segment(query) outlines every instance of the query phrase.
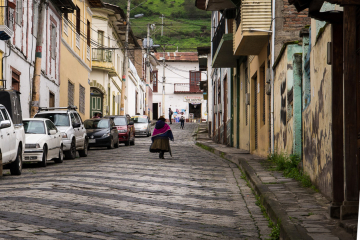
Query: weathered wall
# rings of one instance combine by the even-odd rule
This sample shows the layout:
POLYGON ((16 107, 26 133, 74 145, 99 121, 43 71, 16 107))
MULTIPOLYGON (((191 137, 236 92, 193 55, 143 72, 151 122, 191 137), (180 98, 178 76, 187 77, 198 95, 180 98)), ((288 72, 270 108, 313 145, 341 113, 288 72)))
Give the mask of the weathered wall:
MULTIPOLYGON (((289 45, 284 45, 282 53, 279 57, 275 70, 274 89, 274 151, 278 153, 293 154, 294 123, 293 110, 293 101, 297 100, 301 102, 301 98, 297 99, 293 99, 293 88, 294 84, 293 80, 294 76, 293 67, 293 54, 302 52, 302 47, 298 44, 287 44, 289 45)), ((301 124, 301 120, 299 119, 298 124, 301 124)))
POLYGON ((331 91, 331 66, 327 64, 327 42, 331 42, 331 25, 327 26, 316 42, 316 29, 313 28, 315 21, 312 25, 312 41, 310 61, 311 100, 309 105, 303 112, 303 144, 303 160, 305 172, 309 174, 312 180, 322 193, 331 198, 332 174, 332 134, 331 130, 332 122, 331 112, 332 108, 331 104, 332 100, 331 91))
POLYGON ((251 128, 250 147, 251 153, 262 156, 268 156, 270 149, 269 126, 270 128, 269 108, 270 100, 269 96, 265 94, 265 71, 268 66, 267 65, 268 60, 267 57, 267 46, 265 45, 261 51, 259 55, 255 56, 250 62, 250 87, 251 91, 249 91, 251 96, 250 111, 251 120, 250 123, 251 128), (257 130, 257 149, 255 146, 255 96, 257 99, 257 130), (255 87, 254 83, 255 75, 257 80, 257 84, 255 87), (265 108, 264 105, 264 100, 265 102, 265 108))
POLYGON ((249 91, 249 71, 247 62, 245 62, 240 65, 240 101, 238 105, 239 105, 240 116, 239 117, 240 121, 239 126, 239 148, 242 149, 246 150, 250 150, 250 125, 249 121, 250 107, 246 105, 245 100, 246 96, 245 96, 249 91))

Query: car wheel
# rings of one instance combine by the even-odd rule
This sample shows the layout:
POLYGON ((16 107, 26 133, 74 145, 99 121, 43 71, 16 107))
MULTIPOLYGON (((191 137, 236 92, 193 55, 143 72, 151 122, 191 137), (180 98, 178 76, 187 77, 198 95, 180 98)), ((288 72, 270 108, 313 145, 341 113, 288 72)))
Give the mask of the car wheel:
POLYGON ((75 159, 76 157, 76 145, 75 140, 72 140, 71 144, 70 149, 69 151, 65 152, 65 155, 67 159, 75 159))
POLYGON ((60 146, 59 153, 59 154, 58 158, 55 158, 54 161, 56 163, 62 163, 64 158, 63 146, 60 146))
POLYGON ((22 151, 20 146, 18 149, 18 151, 17 156, 15 161, 11 164, 10 169, 11 176, 12 175, 21 175, 22 169, 22 151))
POLYGON ((79 151, 80 158, 81 157, 87 157, 88 153, 88 144, 89 146, 88 141, 88 139, 85 139, 84 145, 84 149, 79 151))
POLYGON ((125 142, 125 146, 129 146, 130 144, 130 136, 128 136, 128 140, 125 142))
POLYGON ((106 148, 110 149, 113 149, 114 147, 114 142, 113 138, 111 138, 110 143, 110 145, 106 148))
POLYGON ((115 145, 115 148, 119 148, 119 140, 117 136, 117 141, 115 145))
POLYGON ((43 152, 42 161, 38 164, 42 167, 46 167, 47 165, 47 150, 45 146, 43 148, 43 152))

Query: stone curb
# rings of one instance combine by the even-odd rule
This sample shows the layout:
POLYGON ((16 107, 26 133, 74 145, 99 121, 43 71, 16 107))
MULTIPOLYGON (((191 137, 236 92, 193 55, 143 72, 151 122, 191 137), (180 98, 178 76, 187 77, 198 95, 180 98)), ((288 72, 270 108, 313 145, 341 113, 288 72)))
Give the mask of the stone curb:
POLYGON ((276 223, 280 222, 280 239, 289 240, 302 240, 313 239, 307 233, 306 229, 299 225, 295 225, 289 222, 289 217, 281 206, 276 199, 274 195, 266 185, 261 182, 253 168, 250 166, 246 160, 238 156, 235 156, 222 151, 216 149, 200 141, 195 142, 209 148, 215 154, 221 157, 223 157, 237 165, 246 175, 252 186, 255 191, 259 196, 262 204, 265 208, 271 220, 276 223))

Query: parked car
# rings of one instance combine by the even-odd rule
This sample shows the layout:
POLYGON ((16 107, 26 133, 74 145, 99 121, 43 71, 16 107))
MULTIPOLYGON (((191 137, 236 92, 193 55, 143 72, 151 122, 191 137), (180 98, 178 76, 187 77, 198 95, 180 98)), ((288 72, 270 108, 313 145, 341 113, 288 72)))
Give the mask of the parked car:
POLYGON ((149 118, 145 115, 136 115, 131 118, 132 119, 130 120, 134 122, 135 132, 135 136, 138 135, 144 135, 148 137, 151 136, 151 126, 149 118))
POLYGON ((11 90, 9 91, 1 90, 0 94, 0 152, 2 159, 2 165, 6 168, 10 168, 10 173, 13 175, 20 175, 22 171, 23 156, 25 147, 25 137, 24 128, 22 122, 22 114, 21 109, 20 98, 18 92, 11 90))
POLYGON ((49 160, 53 160, 57 163, 63 163, 63 149, 62 136, 60 132, 53 123, 49 119, 43 118, 25 118, 23 122, 25 133, 25 141, 24 162, 39 162, 42 167, 46 167, 49 160))
POLYGON ((117 128, 114 123, 113 119, 105 118, 100 118, 95 119, 89 119, 84 122, 84 125, 86 129, 87 135, 89 139, 89 147, 107 147, 108 149, 117 148, 119 147, 119 143, 118 132, 117 128))
POLYGON ((84 125, 80 116, 76 111, 77 107, 73 106, 66 107, 50 108, 39 108, 39 112, 33 117, 38 118, 45 118, 50 119, 61 133, 63 142, 63 149, 66 159, 75 159, 76 155, 76 151, 80 151, 79 152, 80 157, 86 157, 88 153, 88 139, 84 125))
POLYGON ((134 123, 131 121, 129 116, 114 115, 112 116, 107 116, 104 118, 108 118, 113 119, 115 126, 117 127, 118 133, 119 142, 121 143, 125 143, 125 146, 134 145, 135 145, 135 132, 134 123))

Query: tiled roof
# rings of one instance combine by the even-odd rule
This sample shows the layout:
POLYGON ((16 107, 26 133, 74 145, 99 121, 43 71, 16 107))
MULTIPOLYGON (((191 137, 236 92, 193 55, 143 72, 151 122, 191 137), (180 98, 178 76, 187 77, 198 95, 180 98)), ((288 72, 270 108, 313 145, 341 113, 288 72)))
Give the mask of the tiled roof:
POLYGON ((153 55, 155 56, 158 61, 163 60, 164 54, 165 56, 165 61, 182 62, 198 62, 198 53, 196 52, 158 52, 153 55))

